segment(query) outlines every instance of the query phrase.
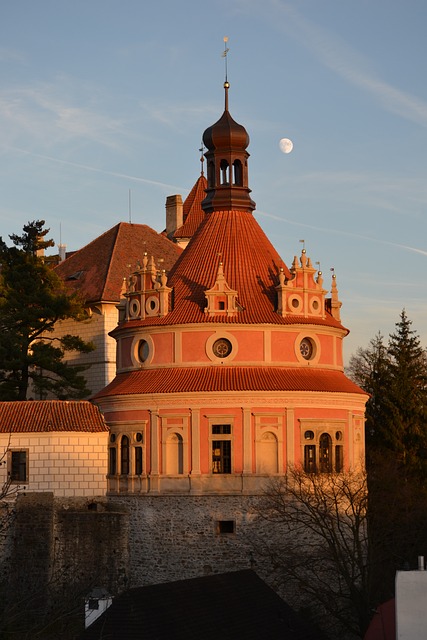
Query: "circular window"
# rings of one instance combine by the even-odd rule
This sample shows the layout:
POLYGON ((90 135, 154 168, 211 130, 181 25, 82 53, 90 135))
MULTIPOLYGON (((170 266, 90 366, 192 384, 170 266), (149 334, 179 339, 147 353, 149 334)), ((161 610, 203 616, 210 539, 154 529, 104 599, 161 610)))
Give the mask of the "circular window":
POLYGON ((310 430, 309 430, 304 433, 305 440, 313 440, 314 438, 314 432, 310 430))
POLYGON ((134 298, 135 299, 132 299, 129 305, 129 312, 131 317, 135 317, 139 316, 140 310, 140 305, 138 300, 134 298))
POLYGON ((157 313, 159 309, 159 301, 157 297, 155 296, 150 296, 147 300, 145 305, 147 314, 149 315, 153 315, 157 313))
POLYGON ((293 308, 298 308, 299 306, 299 300, 297 298, 293 298, 291 303, 293 308))
POLYGON ((343 435, 341 431, 337 431, 335 435, 336 435, 336 440, 338 441, 342 440, 343 435))
POLYGON ((300 352, 303 358, 307 360, 311 359, 313 355, 313 345, 312 341, 308 338, 305 338, 301 340, 300 345, 300 352))
POLYGON ((148 342, 145 340, 140 340, 138 347, 138 357, 140 362, 143 363, 148 359, 150 351, 148 342))
POLYGON ((135 440, 138 442, 142 442, 143 437, 141 432, 137 432, 135 436, 135 440))
POLYGON ((214 342, 212 349, 215 356, 219 358, 225 358, 229 356, 232 350, 232 345, 229 340, 224 338, 220 338, 214 342))
POLYGON ((312 302, 312 306, 313 310, 317 311, 319 308, 319 301, 316 299, 315 298, 312 302))

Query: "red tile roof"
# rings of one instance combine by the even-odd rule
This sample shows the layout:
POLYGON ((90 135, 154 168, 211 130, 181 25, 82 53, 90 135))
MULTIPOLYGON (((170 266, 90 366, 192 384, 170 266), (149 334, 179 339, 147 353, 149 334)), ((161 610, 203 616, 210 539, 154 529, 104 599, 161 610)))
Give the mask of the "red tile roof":
POLYGON ((150 369, 121 373, 105 388, 96 394, 95 399, 117 395, 165 393, 252 391, 284 392, 297 391, 346 393, 364 394, 363 390, 346 377, 343 372, 338 371, 310 368, 256 367, 241 367, 208 366, 200 367, 150 369))
POLYGON ((284 318, 276 312, 278 275, 281 267, 287 277, 291 277, 289 270, 263 231, 252 213, 243 211, 215 211, 205 216, 195 235, 170 272, 167 285, 173 288, 173 302, 171 312, 163 318, 149 317, 142 321, 132 321, 128 326, 169 325, 187 323, 264 324, 314 324, 343 328, 340 322, 336 320, 328 313, 326 319, 312 317, 308 319, 303 317, 292 315, 284 318), (231 288, 238 291, 237 301, 243 310, 231 317, 219 315, 212 317, 204 313, 206 302, 204 292, 215 284, 219 261, 222 261, 225 278, 231 288))
POLYGON ((72 290, 78 290, 87 303, 104 301, 111 302, 119 302, 124 278, 136 269, 138 261, 142 261, 144 252, 154 256, 156 263, 161 268, 169 271, 183 250, 165 237, 146 225, 126 223, 121 222, 69 257, 56 267, 56 272, 72 290))
POLYGON ((108 428, 98 407, 87 401, 71 401, 48 400, 44 401, 30 401, 0 402, 0 433, 43 432, 106 432, 108 428))
POLYGON ((183 216, 184 222, 182 226, 174 232, 174 238, 192 238, 206 215, 201 206, 201 203, 206 196, 207 181, 203 174, 201 175, 185 200, 183 206, 183 216))

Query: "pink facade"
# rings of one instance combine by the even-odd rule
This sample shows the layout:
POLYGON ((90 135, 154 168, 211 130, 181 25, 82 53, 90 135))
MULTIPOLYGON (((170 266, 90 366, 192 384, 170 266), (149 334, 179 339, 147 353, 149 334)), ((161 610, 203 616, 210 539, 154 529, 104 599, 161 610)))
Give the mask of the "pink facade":
POLYGON ((226 85, 226 108, 220 120, 206 131, 204 139, 208 164, 207 197, 202 203, 201 224, 169 274, 157 270, 154 258, 143 256, 140 267, 130 278, 120 309, 119 326, 111 333, 117 340, 117 375, 113 382, 95 396, 111 429, 109 481, 109 493, 257 493, 268 476, 285 474, 289 465, 300 465, 310 471, 336 472, 364 464, 364 408, 367 397, 343 372, 342 342, 349 331, 341 324, 338 291, 334 274, 329 291, 324 288, 322 273, 314 268, 304 249, 288 269, 257 223, 247 180, 248 137, 244 129, 232 119, 228 111, 228 89, 226 85))

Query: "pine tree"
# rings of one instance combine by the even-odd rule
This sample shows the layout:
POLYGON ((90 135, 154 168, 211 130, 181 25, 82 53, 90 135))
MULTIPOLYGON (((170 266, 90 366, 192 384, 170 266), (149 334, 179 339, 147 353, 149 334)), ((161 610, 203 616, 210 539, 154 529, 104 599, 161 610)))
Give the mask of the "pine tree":
POLYGON ((68 292, 61 280, 40 254, 46 248, 53 245, 53 241, 44 239, 49 230, 44 228, 44 220, 30 222, 23 227, 23 235, 11 235, 14 246, 10 247, 0 237, 0 400, 26 400, 31 385, 39 397, 45 397, 48 392, 59 398, 82 398, 91 393, 82 374, 86 367, 69 365, 63 362, 64 352, 70 350, 89 352, 94 348, 91 343, 87 343, 77 336, 68 335, 58 338, 53 335, 55 323, 68 318, 83 319, 83 308, 76 295, 68 292))

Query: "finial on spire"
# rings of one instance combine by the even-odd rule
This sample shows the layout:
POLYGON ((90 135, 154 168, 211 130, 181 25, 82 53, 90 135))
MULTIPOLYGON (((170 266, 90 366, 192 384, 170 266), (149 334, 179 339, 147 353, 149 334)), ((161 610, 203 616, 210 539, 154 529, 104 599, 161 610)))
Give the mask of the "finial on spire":
POLYGON ((222 54, 223 59, 224 57, 225 63, 225 80, 224 84, 225 94, 225 111, 228 111, 228 90, 230 86, 229 82, 228 81, 228 70, 227 55, 229 51, 229 48, 227 47, 228 39, 228 35, 223 38, 224 42, 224 50, 222 54))

